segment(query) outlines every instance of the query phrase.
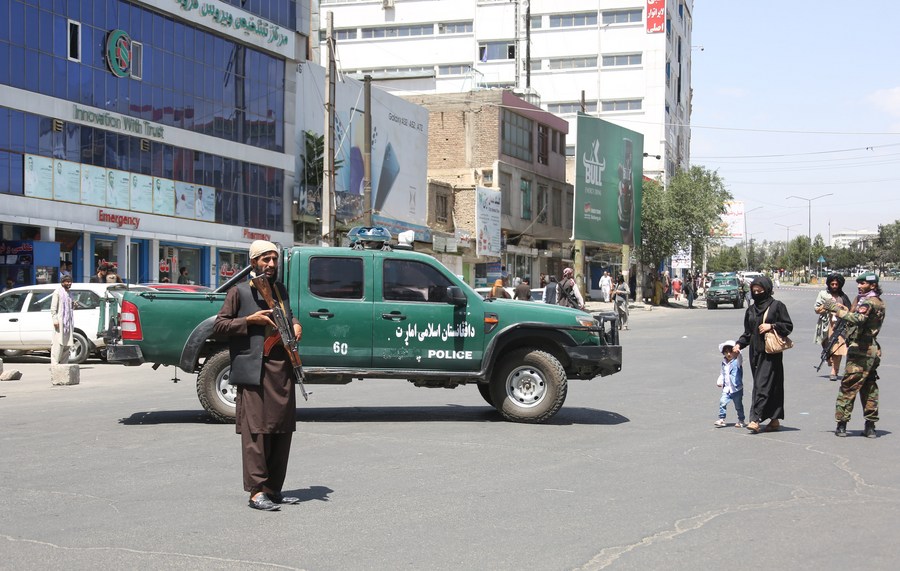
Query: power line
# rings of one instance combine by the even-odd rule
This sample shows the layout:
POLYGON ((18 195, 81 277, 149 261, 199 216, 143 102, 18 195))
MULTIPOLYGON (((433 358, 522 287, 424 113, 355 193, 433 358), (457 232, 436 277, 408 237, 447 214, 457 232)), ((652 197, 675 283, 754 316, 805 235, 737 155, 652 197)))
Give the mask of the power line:
POLYGON ((768 155, 748 155, 726 156, 696 156, 692 155, 692 160, 699 159, 733 159, 756 158, 773 158, 799 156, 805 156, 847 152, 873 150, 880 148, 895 147, 900 146, 900 142, 894 144, 890 144, 852 148, 844 149, 798 153, 772 154, 768 155))

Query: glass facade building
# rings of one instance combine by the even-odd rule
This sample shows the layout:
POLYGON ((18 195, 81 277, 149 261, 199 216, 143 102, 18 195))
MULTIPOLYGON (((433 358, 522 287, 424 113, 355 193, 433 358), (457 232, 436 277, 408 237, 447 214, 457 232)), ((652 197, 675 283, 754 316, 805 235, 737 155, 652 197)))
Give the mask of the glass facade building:
POLYGON ((131 282, 152 281, 178 275, 179 263, 188 263, 192 282, 213 286, 243 258, 240 253, 254 238, 267 238, 290 244, 293 240, 288 204, 293 178, 292 124, 285 117, 287 93, 285 77, 296 66, 295 46, 304 41, 297 28, 298 0, 212 0, 194 3, 177 0, 0 0, 0 200, 9 206, 0 210, 0 242, 24 239, 59 241, 64 259, 73 261, 77 281, 93 274, 97 263, 115 263, 121 276, 131 282), (89 190, 108 179, 106 192, 89 190), (124 182, 114 191, 114 179, 124 182))

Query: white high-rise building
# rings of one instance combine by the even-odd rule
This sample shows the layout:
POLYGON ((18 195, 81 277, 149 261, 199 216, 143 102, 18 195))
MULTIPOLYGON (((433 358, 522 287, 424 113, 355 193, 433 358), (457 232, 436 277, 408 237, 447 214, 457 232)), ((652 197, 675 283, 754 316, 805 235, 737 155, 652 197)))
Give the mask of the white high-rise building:
POLYGON ((328 11, 332 13, 339 68, 357 78, 369 74, 380 87, 400 93, 452 93, 491 88, 510 88, 537 105, 570 121, 567 153, 572 156, 577 135, 574 118, 584 102, 584 111, 644 134, 644 175, 671 177, 677 167, 689 166, 691 96, 691 37, 693 0, 423 0, 321 0, 319 18, 320 40, 324 37, 328 11))

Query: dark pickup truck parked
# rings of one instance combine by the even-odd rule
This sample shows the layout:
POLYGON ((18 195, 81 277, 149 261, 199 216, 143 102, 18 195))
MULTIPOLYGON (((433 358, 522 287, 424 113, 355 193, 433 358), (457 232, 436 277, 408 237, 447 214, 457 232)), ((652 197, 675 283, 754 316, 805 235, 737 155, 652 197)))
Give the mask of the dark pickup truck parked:
MULTIPOLYGON (((409 251, 314 247, 294 247, 283 251, 279 277, 289 290, 293 313, 301 322, 304 333, 299 346, 308 383, 346 384, 357 378, 403 378, 418 386, 451 388, 474 383, 485 400, 510 421, 541 422, 551 418, 565 402, 568 379, 592 379, 613 374, 621 370, 622 358, 614 316, 588 313, 559 306, 508 300, 486 300, 431 256, 409 251)), ((198 373, 197 393, 203 407, 222 422, 234 420, 234 388, 229 382, 230 363, 226 340, 213 336, 213 323, 225 297, 225 292, 152 292, 126 293, 117 327, 112 327, 108 360, 129 365, 148 363, 177 366, 186 373, 198 373)))

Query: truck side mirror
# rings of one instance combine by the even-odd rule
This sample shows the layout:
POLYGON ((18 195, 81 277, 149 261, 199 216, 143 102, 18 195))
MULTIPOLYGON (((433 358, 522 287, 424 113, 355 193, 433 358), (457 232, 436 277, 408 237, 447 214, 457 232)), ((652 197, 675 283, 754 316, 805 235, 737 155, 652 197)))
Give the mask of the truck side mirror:
POLYGON ((447 302, 457 307, 465 307, 467 304, 467 298, 461 288, 457 286, 447 286, 447 302))

